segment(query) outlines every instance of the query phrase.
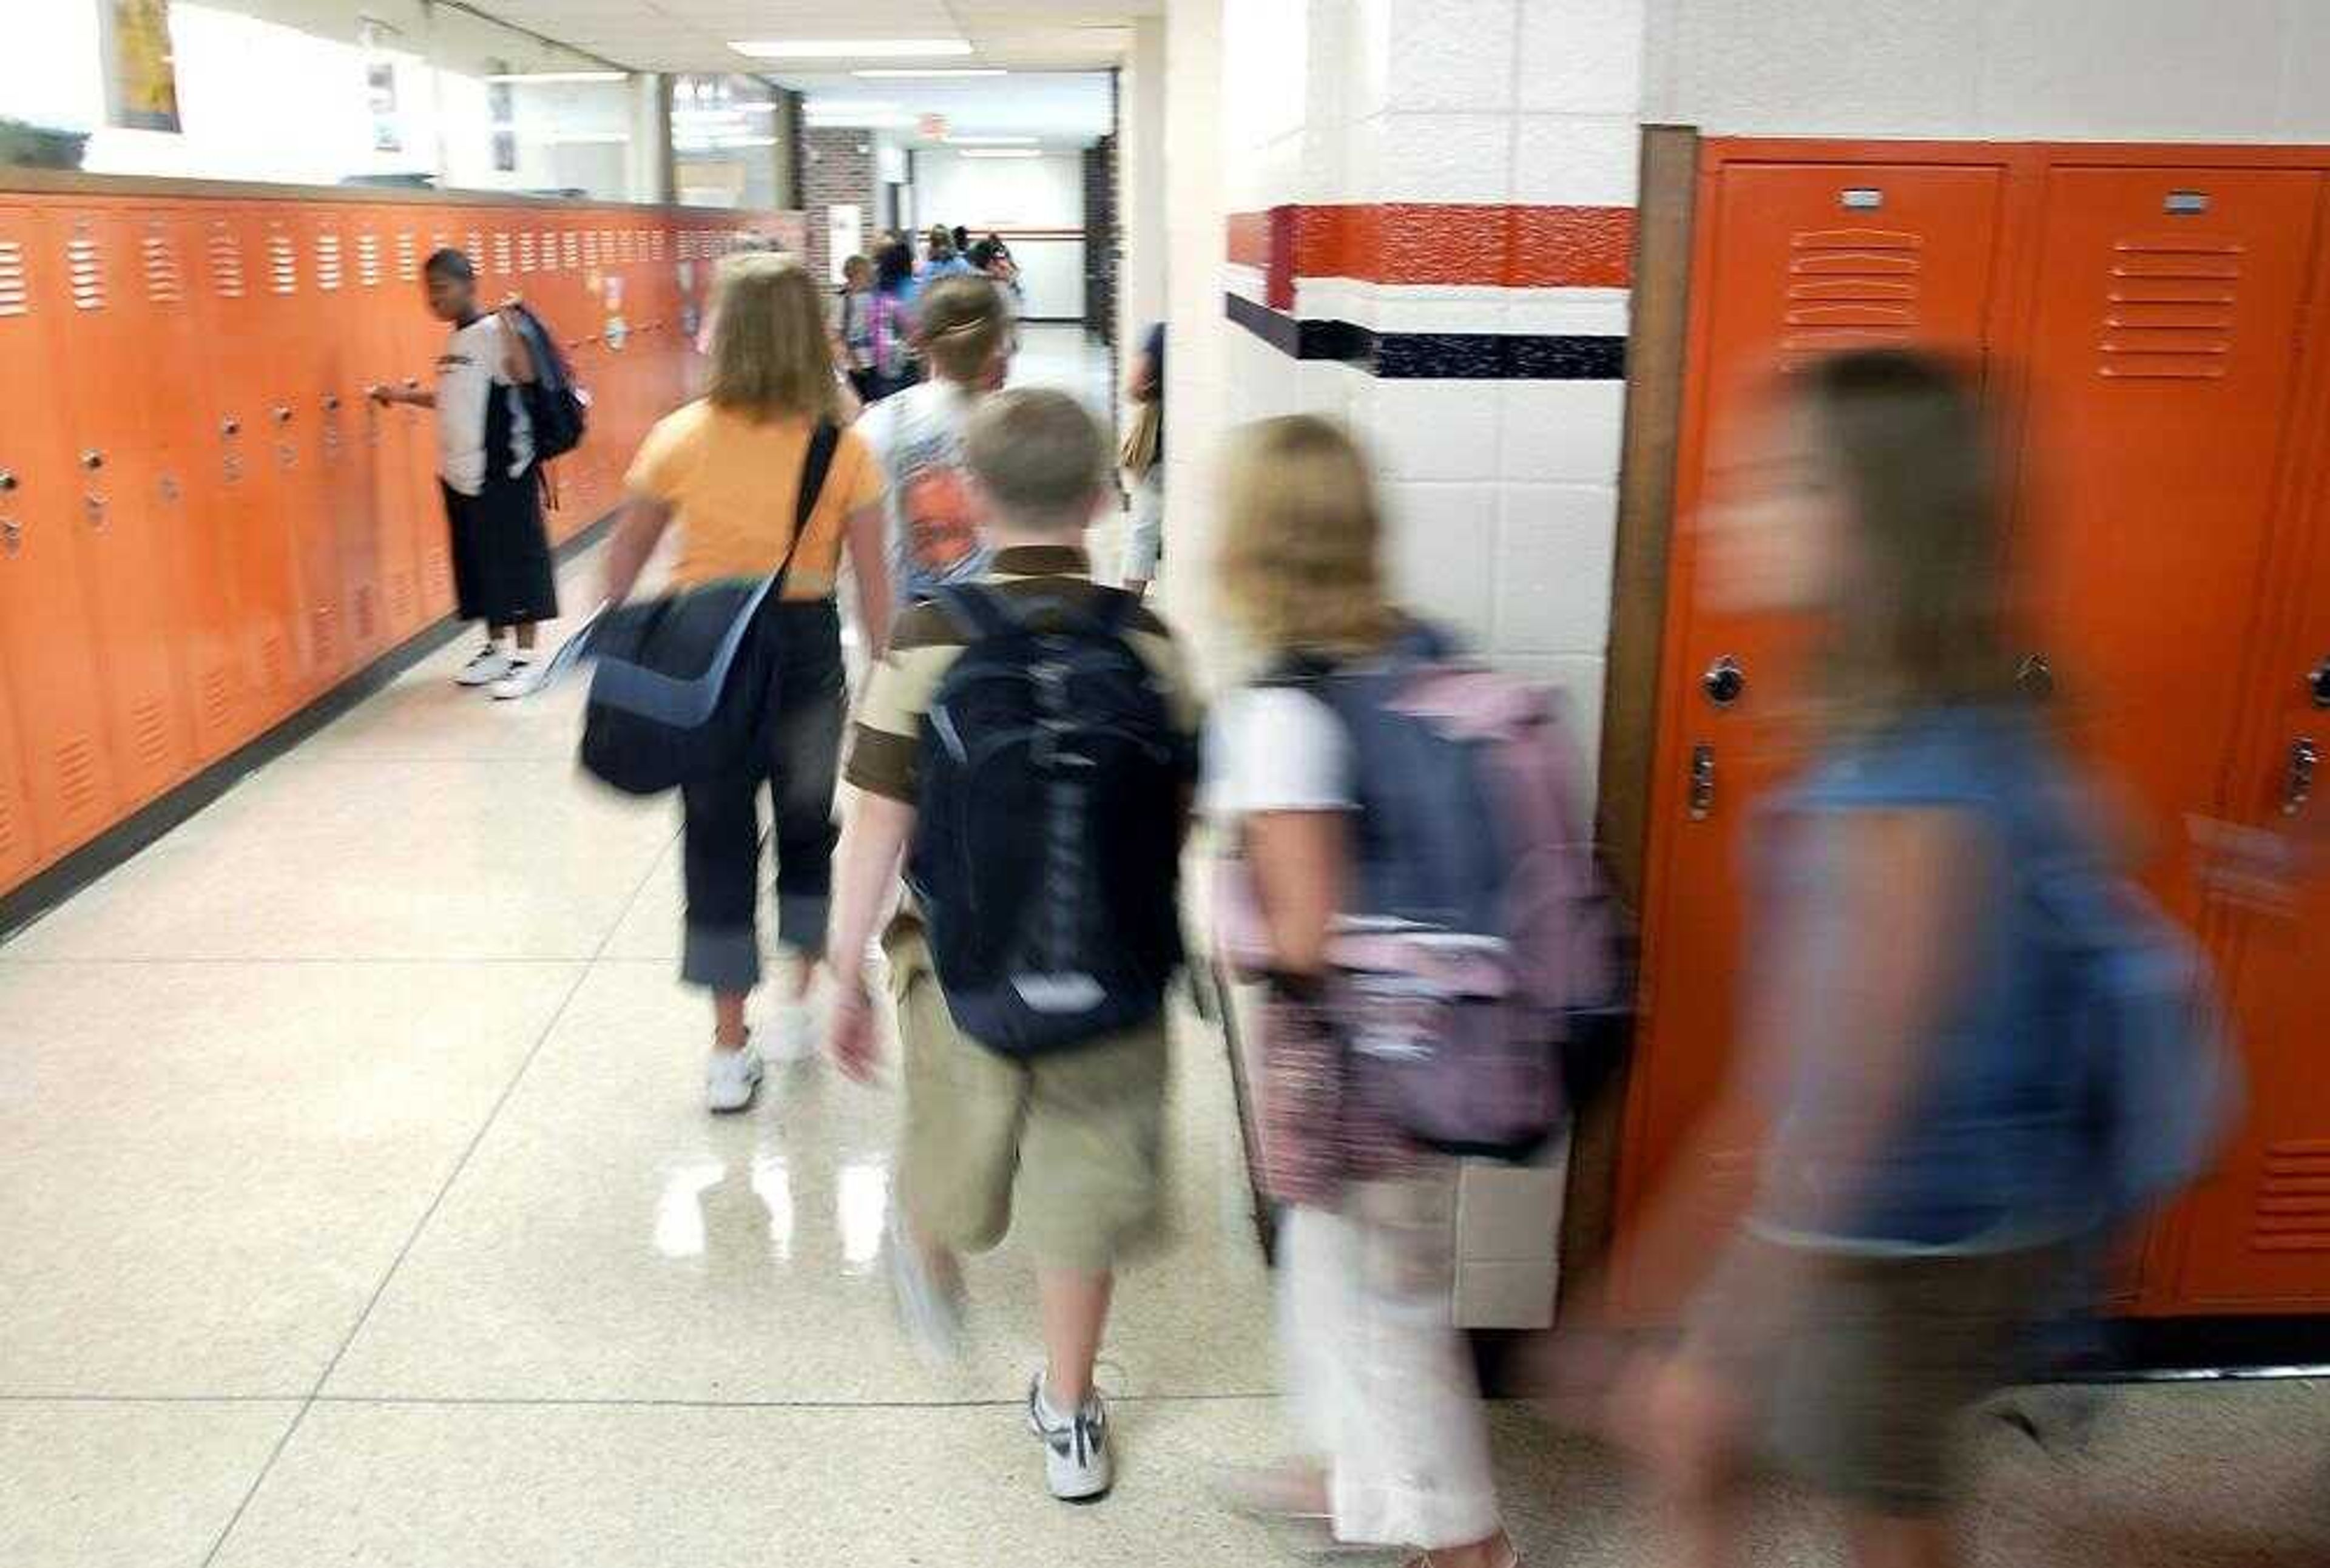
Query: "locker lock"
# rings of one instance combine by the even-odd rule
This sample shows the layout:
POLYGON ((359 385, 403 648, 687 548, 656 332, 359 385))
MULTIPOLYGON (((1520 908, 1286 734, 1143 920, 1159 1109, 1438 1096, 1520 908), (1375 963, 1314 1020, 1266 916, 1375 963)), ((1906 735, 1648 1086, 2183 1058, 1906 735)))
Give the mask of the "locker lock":
POLYGON ((0 495, 14 492, 18 487, 18 480, 12 470, 0 470, 0 495))
POLYGON ((95 472, 102 469, 105 461, 103 452, 95 449, 83 451, 79 459, 81 466, 87 471, 95 472))
POLYGON ((223 436, 232 437, 240 434, 241 429, 240 420, 232 416, 221 420, 220 431, 223 436))
POLYGON ((2055 685, 2051 666, 2044 655, 2032 652, 2022 660, 2016 672, 2015 684, 2024 696, 2033 700, 2043 701, 2054 696, 2055 685))
POLYGON ((322 399, 322 407, 327 412, 336 412, 341 406, 341 399, 337 394, 326 394, 322 399))
POLYGON ((279 425, 288 425, 292 417, 292 409, 288 405, 278 404, 271 409, 271 417, 279 425))
MULTIPOLYGON (((2325 656, 2307 676, 2306 682, 2313 705, 2318 708, 2330 708, 2330 656, 2325 656)), ((5 483, 0 483, 0 489, 5 489, 5 483)))
POLYGON ((1701 685, 1708 700, 1717 708, 1728 708, 1738 700, 1744 691, 1747 678, 1737 657, 1725 655, 1717 659, 1701 676, 1701 685))

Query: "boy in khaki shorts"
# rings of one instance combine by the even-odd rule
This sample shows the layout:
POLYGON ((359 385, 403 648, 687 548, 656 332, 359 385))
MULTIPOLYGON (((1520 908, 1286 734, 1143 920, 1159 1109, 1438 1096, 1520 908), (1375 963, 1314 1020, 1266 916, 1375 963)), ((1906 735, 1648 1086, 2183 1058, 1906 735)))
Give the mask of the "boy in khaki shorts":
MULTIPOLYGON (((960 1253, 990 1250, 1014 1228, 1037 1263, 1047 1364, 1029 1391, 1029 1423, 1046 1445, 1048 1487, 1062 1500, 1093 1501, 1113 1484, 1104 1410, 1092 1381, 1119 1259, 1157 1219, 1168 1054, 1161 993, 1132 992, 1132 1019, 1032 1055, 970 1038, 957 1017, 990 1017, 995 997, 942 989, 931 936, 965 925, 962 910, 908 903, 886 937, 904 1054, 905 1126, 887 1251, 905 1326, 927 1348, 952 1350, 961 1333, 960 1253)), ((1096 422, 1075 400, 1055 391, 1017 391, 990 398, 966 431, 964 458, 994 561, 980 594, 1022 626, 1045 634, 1066 625, 1110 626, 1169 729, 1175 757, 1193 762, 1199 714, 1179 651, 1163 623, 1136 603, 1093 584, 1081 538, 1107 493, 1109 446, 1096 422)), ((979 755, 983 736, 960 734, 952 707, 932 716, 949 673, 980 640, 958 603, 929 603, 903 614, 862 701, 846 776, 859 792, 836 860, 835 911, 829 951, 838 973, 831 1050, 844 1072, 863 1080, 876 1065, 875 1024, 865 977, 851 967, 890 902, 932 779, 933 745, 979 755)), ((1189 779, 1167 784, 1167 844, 1096 841, 1091 867, 1122 917, 1126 898, 1151 927, 1175 919, 1170 857, 1186 817, 1189 779)))

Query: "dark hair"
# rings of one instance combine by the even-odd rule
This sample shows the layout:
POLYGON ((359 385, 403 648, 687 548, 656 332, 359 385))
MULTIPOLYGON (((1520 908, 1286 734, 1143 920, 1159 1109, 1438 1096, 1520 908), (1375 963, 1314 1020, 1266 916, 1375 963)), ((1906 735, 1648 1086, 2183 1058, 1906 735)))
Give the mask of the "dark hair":
POLYGON ((984 271, 994 262, 999 252, 999 247, 992 240, 981 240, 970 247, 966 259, 976 269, 984 271))
POLYGON ((960 252, 967 249, 969 244, 969 233, 966 226, 957 225, 951 230, 951 235, 956 251, 960 252))
POLYGON ((432 251, 424 262, 424 275, 464 282, 475 282, 476 271, 469 257, 458 248, 445 247, 432 251))
POLYGON ((1952 362, 1927 352, 1874 348, 1827 356, 1794 374, 1794 385, 1844 489, 1851 518, 1850 576, 1835 617, 1829 660, 1845 709, 1872 720, 1928 704, 1991 699, 2010 692, 2004 539, 1993 441, 1972 379, 1952 362))
POLYGON ((911 284, 914 273, 914 261, 911 249, 901 241, 883 246, 876 254, 876 286, 881 291, 894 293, 901 292, 911 284))

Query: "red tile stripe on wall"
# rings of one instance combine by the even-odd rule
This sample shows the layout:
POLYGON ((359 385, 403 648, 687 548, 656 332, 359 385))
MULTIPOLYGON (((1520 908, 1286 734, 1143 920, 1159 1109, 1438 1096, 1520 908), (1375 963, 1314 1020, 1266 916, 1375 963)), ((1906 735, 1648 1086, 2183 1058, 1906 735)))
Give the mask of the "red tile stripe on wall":
POLYGON ((1635 223, 1634 208, 1612 206, 1434 204, 1291 204, 1230 215, 1227 224, 1227 260, 1264 270, 1270 307, 1292 309, 1295 279, 1339 277, 1379 283, 1520 287, 1625 287, 1630 284, 1635 223))

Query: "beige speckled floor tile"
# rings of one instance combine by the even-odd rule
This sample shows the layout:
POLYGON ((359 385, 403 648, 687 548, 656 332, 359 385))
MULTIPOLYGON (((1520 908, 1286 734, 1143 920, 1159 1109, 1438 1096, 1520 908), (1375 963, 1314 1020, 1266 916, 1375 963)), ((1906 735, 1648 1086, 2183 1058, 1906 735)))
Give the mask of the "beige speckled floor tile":
POLYGON ((304 1394, 308 1392, 462 1153, 578 978, 569 965, 0 964, 0 1392, 50 1394, 304 1394))
POLYGON ((0 1559, 14 1568, 199 1568, 298 1408, 290 1402, 126 1403, 0 1402, 0 1559))
POLYGON ((16 958, 479 958, 564 959, 592 956, 669 841, 673 823, 661 807, 638 805, 578 783, 569 764, 547 760, 334 761, 296 755, 257 774, 218 803, 31 927, 5 949, 16 958))
MULTIPOLYGON (((598 965, 342 1361, 329 1388, 334 1394, 876 1401, 1014 1396, 1036 1357, 1031 1275, 1010 1247, 972 1269, 973 1337, 967 1364, 940 1374, 923 1368, 900 1339, 877 1257, 887 1198, 895 1098, 847 1085, 822 1067, 778 1074, 751 1115, 715 1119, 701 1109, 699 1079, 708 1022, 702 1000, 679 989, 665 964, 598 965)), ((1142 1393, 1251 1392, 1273 1387, 1268 1283, 1247 1225, 1224 1196, 1240 1189, 1225 1073, 1203 1057, 1186 1052, 1175 1104, 1175 1236, 1168 1251, 1127 1273, 1109 1349, 1118 1385, 1142 1393)))

